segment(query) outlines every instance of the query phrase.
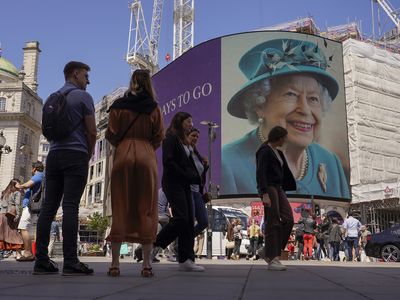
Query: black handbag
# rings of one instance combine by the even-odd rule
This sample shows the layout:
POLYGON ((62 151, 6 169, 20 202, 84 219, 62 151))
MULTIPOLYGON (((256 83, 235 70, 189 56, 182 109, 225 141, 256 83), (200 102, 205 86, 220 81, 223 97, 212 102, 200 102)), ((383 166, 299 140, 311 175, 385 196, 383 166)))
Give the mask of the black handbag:
POLYGON ((33 194, 33 190, 32 189, 31 194, 28 205, 28 208, 31 214, 39 214, 40 211, 44 200, 45 192, 44 194, 45 184, 45 177, 43 176, 42 180, 41 185, 37 192, 33 194))
POLYGON ((206 192, 203 193, 202 197, 205 204, 209 203, 210 202, 212 198, 211 193, 210 193, 206 191, 206 192))

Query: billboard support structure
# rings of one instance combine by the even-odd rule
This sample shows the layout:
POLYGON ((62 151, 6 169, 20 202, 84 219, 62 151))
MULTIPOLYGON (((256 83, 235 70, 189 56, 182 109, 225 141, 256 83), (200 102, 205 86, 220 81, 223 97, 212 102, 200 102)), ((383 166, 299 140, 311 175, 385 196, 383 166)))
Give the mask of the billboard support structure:
POLYGON ((212 157, 211 146, 214 141, 216 137, 215 128, 219 127, 217 124, 211 121, 201 121, 200 124, 208 126, 208 156, 209 166, 208 173, 209 175, 208 180, 209 182, 208 187, 208 191, 211 196, 211 200, 207 206, 208 219, 207 236, 207 258, 212 260, 212 200, 214 197, 214 190, 212 180, 212 157))

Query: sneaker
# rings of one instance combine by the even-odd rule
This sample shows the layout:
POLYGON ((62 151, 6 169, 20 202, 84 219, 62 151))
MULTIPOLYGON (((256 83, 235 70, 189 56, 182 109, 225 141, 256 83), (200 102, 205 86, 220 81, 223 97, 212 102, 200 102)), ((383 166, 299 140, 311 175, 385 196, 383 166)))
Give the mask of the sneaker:
POLYGON ((66 264, 64 264, 62 274, 64 276, 79 276, 92 275, 94 271, 93 269, 89 268, 89 266, 88 265, 81 262, 78 262, 78 263, 70 265, 66 264))
POLYGON ((188 258, 185 262, 181 263, 179 263, 179 271, 190 272, 202 272, 206 269, 204 267, 197 265, 191 260, 189 259, 188 258))
POLYGON ((168 256, 167 259, 167 261, 172 262, 177 262, 177 259, 173 256, 168 256))
POLYGON ((272 260, 268 263, 268 270, 279 271, 285 271, 287 269, 286 266, 282 265, 279 260, 279 259, 276 258, 272 260))
POLYGON ((58 273, 59 271, 57 263, 51 260, 47 260, 49 261, 37 261, 35 262, 33 274, 36 275, 59 274, 58 273))

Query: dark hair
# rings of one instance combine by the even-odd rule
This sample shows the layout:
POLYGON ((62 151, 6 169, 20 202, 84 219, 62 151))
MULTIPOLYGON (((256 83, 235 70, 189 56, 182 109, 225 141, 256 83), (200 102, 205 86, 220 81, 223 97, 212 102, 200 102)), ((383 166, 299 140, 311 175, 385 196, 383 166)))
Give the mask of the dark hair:
POLYGON ((44 171, 44 166, 42 162, 41 161, 37 161, 32 163, 32 168, 35 168, 37 171, 42 172, 44 171))
POLYGON ((65 66, 63 71, 65 79, 66 79, 70 78, 73 74, 75 70, 84 69, 88 71, 90 71, 90 67, 86 64, 81 62, 75 61, 69 61, 65 66))
POLYGON ((16 183, 20 183, 20 180, 16 178, 13 178, 9 183, 5 189, 5 190, 2 191, 1 196, 2 199, 6 197, 11 193, 11 190, 14 186, 15 188, 16 183))
POLYGON ((156 98, 156 94, 153 87, 151 78, 149 70, 142 69, 138 69, 133 72, 133 73, 130 80, 128 91, 134 92, 136 94, 141 91, 143 90, 149 94, 153 99, 154 101, 156 98))
POLYGON ((336 224, 340 223, 338 221, 338 218, 334 217, 331 219, 332 223, 336 224))
POLYGON ((186 141, 186 137, 183 129, 182 124, 185 120, 192 117, 189 113, 185 112, 179 112, 175 114, 166 132, 168 133, 172 133, 176 135, 184 142, 186 141))
POLYGON ((270 131, 268 135, 268 139, 267 142, 277 142, 279 139, 284 137, 287 136, 288 132, 286 129, 280 126, 274 126, 270 131))
POLYGON ((349 211, 348 214, 348 216, 353 216, 353 212, 351 211, 349 211))
POLYGON ((200 134, 200 132, 197 128, 193 127, 190 131, 189 134, 194 133, 192 132, 196 132, 200 134))

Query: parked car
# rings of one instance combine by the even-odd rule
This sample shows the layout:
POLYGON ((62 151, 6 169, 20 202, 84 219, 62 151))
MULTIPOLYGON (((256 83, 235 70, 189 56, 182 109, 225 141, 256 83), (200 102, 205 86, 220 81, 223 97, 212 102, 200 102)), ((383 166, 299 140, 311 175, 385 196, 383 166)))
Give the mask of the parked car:
MULTIPOLYGON (((233 218, 240 218, 242 222, 242 241, 241 245, 240 250, 241 255, 246 255, 250 243, 247 234, 248 216, 243 210, 230 207, 216 206, 212 206, 212 256, 224 256, 225 254, 226 235, 227 225, 233 218)), ((207 240, 204 241, 203 255, 206 255, 207 240)))
POLYGON ((380 258, 387 262, 400 262, 400 225, 396 225, 381 232, 368 236, 368 241, 365 248, 366 255, 372 257, 380 258))

